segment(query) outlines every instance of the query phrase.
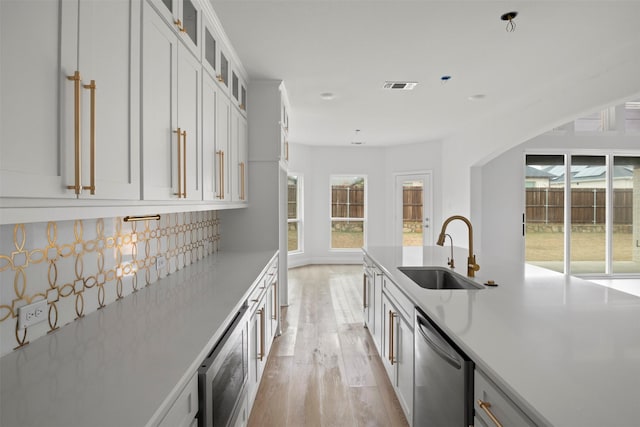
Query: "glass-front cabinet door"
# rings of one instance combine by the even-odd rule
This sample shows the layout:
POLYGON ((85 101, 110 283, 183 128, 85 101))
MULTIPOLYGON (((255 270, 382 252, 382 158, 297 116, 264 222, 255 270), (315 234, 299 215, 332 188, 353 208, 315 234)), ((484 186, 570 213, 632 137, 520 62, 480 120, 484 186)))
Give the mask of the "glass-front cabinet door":
POLYGON ((200 31, 200 19, 201 11, 199 5, 193 0, 151 0, 151 2, 159 13, 181 36, 182 40, 195 56, 199 59, 201 55, 199 50, 200 42, 199 29, 200 31))

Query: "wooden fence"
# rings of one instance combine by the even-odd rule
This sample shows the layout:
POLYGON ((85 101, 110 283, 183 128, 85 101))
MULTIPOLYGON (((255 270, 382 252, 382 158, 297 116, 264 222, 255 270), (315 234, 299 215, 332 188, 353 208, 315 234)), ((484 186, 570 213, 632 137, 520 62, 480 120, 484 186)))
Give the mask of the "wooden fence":
MULTIPOLYGON (((333 218, 363 218, 364 214, 364 188, 356 186, 333 186, 331 192, 331 213, 333 218)), ((403 193, 403 217, 404 221, 417 221, 421 222, 423 217, 422 192, 422 188, 404 188, 403 193)), ((295 185, 288 185, 288 218, 296 218, 297 207, 296 200, 296 193, 297 189, 295 185)))
MULTIPOLYGON (((528 223, 561 224, 564 220, 564 188, 527 188, 526 193, 526 217, 528 223)), ((604 189, 572 189, 571 193, 572 201, 571 224, 605 224, 605 212, 606 194, 604 189)), ((346 186, 334 186, 331 191, 332 199, 331 213, 334 218, 363 218, 364 212, 364 191, 362 187, 346 186)), ((633 189, 614 189, 613 200, 613 224, 628 225, 633 224, 633 189)), ((422 188, 404 188, 403 193, 403 221, 422 221, 423 214, 422 193, 422 188)), ((288 218, 295 218, 297 209, 296 200, 296 187, 289 185, 288 190, 288 218)))
MULTIPOLYGON (((526 213, 527 223, 542 223, 546 224, 563 223, 564 219, 564 188, 526 188, 526 213)), ((571 224, 605 224, 606 196, 606 190, 597 188, 579 189, 571 188, 571 224)), ((613 198, 613 223, 623 225, 633 224, 633 189, 614 189, 613 198)))
POLYGON ((331 189, 331 216, 334 218, 364 218, 364 188, 361 186, 343 186, 333 185, 331 189))

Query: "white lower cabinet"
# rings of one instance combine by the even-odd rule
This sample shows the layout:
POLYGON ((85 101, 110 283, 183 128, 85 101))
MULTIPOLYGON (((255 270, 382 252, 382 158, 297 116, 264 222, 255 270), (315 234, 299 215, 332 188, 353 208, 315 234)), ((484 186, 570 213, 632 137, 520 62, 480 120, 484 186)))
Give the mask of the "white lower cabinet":
POLYGON ((382 318, 382 311, 381 307, 382 301, 382 275, 369 258, 365 257, 364 262, 363 287, 363 298, 364 322, 367 327, 376 347, 381 354, 382 352, 381 348, 382 318))
POLYGON ((480 420, 480 422, 476 422, 476 426, 487 427, 502 426, 506 427, 513 426, 518 427, 535 426, 536 424, 494 383, 483 374, 480 370, 476 369, 474 376, 474 408, 476 420, 480 420))
POLYGON ((278 261, 276 257, 259 281, 256 289, 251 295, 248 302, 250 311, 249 326, 248 360, 249 366, 247 390, 247 413, 250 413, 262 376, 273 341, 275 335, 279 334, 279 318, 278 314, 279 308, 277 297, 278 293, 278 261))
POLYGON ((158 427, 191 427, 198 424, 196 416, 198 412, 198 381, 197 374, 194 373, 193 377, 189 381, 158 425, 158 427))
POLYGON ((382 311, 386 319, 383 329, 382 357, 385 368, 404 412, 410 425, 412 425, 413 415, 414 362, 414 342, 413 319, 406 319, 399 308, 391 301, 390 297, 382 293, 382 311))

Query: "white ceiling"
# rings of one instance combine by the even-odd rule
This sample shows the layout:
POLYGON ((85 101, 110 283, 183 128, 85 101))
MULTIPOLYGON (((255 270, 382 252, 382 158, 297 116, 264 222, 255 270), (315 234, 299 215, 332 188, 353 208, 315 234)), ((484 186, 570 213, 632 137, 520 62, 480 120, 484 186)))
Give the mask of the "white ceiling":
MULTIPOLYGON (((640 1, 470 1, 278 0, 212 0, 213 6, 251 79, 284 79, 291 106, 290 143, 349 146, 355 138, 355 129, 362 130, 357 138, 373 146, 442 140, 482 123, 500 123, 500 117, 521 110, 531 114, 533 104, 549 105, 549 88, 571 82, 574 75, 583 74, 590 66, 600 75, 603 65, 592 66, 611 57, 611 52, 632 56, 638 56, 637 44, 640 39, 640 1), (414 91, 383 91, 382 86, 386 80, 404 80, 420 82, 414 91), (518 11, 515 32, 508 33, 500 15, 513 10, 518 11), (326 91, 335 94, 335 99, 328 101, 319 96, 326 91), (469 95, 486 94, 483 100, 469 101, 469 95), (451 75, 451 80, 445 83, 440 80, 443 75, 451 75)), ((595 110, 599 105, 584 106, 595 110)), ((574 111, 578 115, 587 111, 574 111)))

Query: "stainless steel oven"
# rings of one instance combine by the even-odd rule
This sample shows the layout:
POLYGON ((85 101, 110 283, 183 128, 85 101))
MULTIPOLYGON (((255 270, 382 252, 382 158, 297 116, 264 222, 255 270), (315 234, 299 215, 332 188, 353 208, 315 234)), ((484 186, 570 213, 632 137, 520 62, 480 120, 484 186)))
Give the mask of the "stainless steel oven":
POLYGON ((242 406, 248 377, 248 342, 247 319, 248 307, 244 306, 238 312, 220 340, 198 370, 199 409, 198 422, 198 427, 227 427, 233 425, 242 406))

